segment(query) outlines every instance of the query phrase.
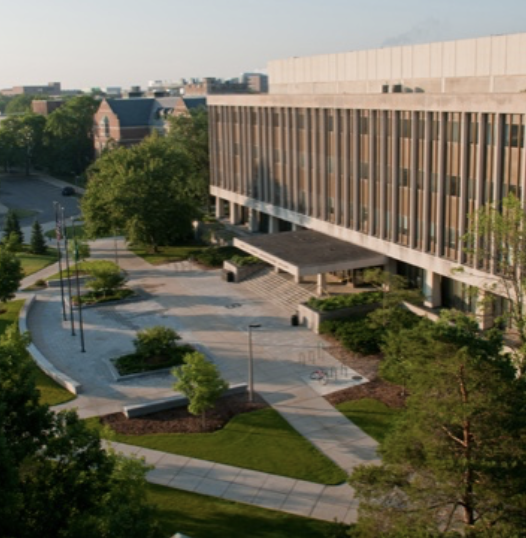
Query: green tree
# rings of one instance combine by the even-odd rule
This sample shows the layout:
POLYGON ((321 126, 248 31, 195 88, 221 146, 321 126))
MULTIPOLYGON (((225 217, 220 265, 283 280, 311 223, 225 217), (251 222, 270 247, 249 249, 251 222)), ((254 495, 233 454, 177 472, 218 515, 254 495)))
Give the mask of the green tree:
POLYGON ((5 302, 13 298, 20 285, 24 274, 22 269, 20 260, 11 252, 10 252, 5 248, 0 248, 0 302, 5 302))
POLYGON ((79 261, 80 260, 85 260, 90 257, 91 253, 90 245, 85 241, 78 239, 74 241, 70 240, 68 243, 69 252, 73 260, 79 261))
POLYGON ((48 116, 45 128, 45 134, 47 158, 47 164, 52 172, 67 174, 81 174, 92 161, 94 156, 93 135, 93 117, 100 103, 91 96, 77 96, 70 99, 48 116))
POLYGON ((364 281, 375 287, 382 292, 382 301, 380 307, 367 315, 368 319, 372 326, 392 330, 397 330, 404 327, 407 317, 401 312, 401 308, 404 303, 419 303, 422 299, 422 293, 418 290, 409 288, 408 282, 405 277, 378 268, 375 268, 364 271, 364 281))
POLYGON ((189 159, 189 179, 193 196, 201 203, 208 205, 209 195, 209 177, 210 165, 208 131, 208 114, 205 107, 198 107, 198 108, 190 110, 189 114, 184 114, 176 116, 170 117, 168 121, 169 125, 167 137, 175 146, 178 149, 186 154, 189 159))
POLYGON ((24 240, 24 236, 20 226, 19 220, 17 215, 15 211, 9 209, 6 216, 4 224, 3 233, 3 239, 5 243, 14 233, 20 246, 22 246, 24 240))
POLYGON ((167 245, 192 238, 193 231, 192 222, 199 214, 193 196, 193 191, 187 180, 189 163, 186 155, 172 146, 168 141, 157 136, 151 136, 140 144, 130 148, 120 148, 103 154, 90 169, 87 189, 82 201, 82 210, 85 220, 85 230, 89 236, 94 237, 112 233, 116 229, 123 231, 127 240, 133 243, 146 245, 156 252, 158 246, 167 245))
POLYGON ((198 352, 193 352, 184 356, 184 366, 174 368, 173 375, 178 379, 174 385, 174 390, 182 392, 188 398, 189 402, 188 410, 195 415, 202 415, 203 424, 205 423, 206 417, 206 411, 214 406, 217 400, 228 388, 228 383, 221 378, 219 371, 215 365, 207 360, 203 354, 198 352))
POLYGON ((35 220, 32 226, 30 242, 30 252, 34 254, 45 254, 47 250, 46 240, 45 239, 42 228, 38 220, 35 220))
MULTIPOLYGON (((504 295, 509 301, 510 309, 503 314, 506 324, 510 325, 518 338, 519 344, 514 351, 515 362, 521 374, 526 373, 526 215, 521 202, 514 194, 510 194, 497 203, 488 204, 472 215, 467 233, 463 238, 464 249, 469 258, 468 262, 489 271, 487 283, 482 286, 483 290, 504 295)), ((458 272, 468 272, 468 268, 458 268, 458 272)))
POLYGON ((404 366, 409 392, 406 411, 381 446, 382 465, 376 466, 359 466, 352 475, 351 482, 360 501, 359 520, 355 535, 360 537, 395 536, 450 536, 452 532, 471 536, 506 537, 519 536, 526 524, 526 385, 522 378, 517 378, 509 358, 501 353, 502 337, 497 330, 484 337, 478 332, 476 323, 458 314, 454 320, 448 319, 436 324, 424 319, 416 328, 400 332, 406 357, 404 366))
POLYGON ((34 383, 34 371, 25 348, 28 342, 27 336, 20 336, 14 324, 0 340, 0 444, 2 479, 0 483, 0 535, 24 538, 32 536, 49 537, 154 537, 159 535, 154 519, 153 509, 146 503, 144 474, 146 470, 141 461, 125 459, 105 450, 97 433, 87 428, 74 411, 54 413, 38 402, 39 394, 34 383))
POLYGON ((168 327, 160 326, 153 326, 138 331, 136 338, 133 342, 137 354, 147 358, 162 356, 170 356, 173 352, 177 345, 177 341, 181 339, 177 332, 168 327))
POLYGON ((24 166, 26 175, 28 176, 31 166, 43 163, 43 136, 46 120, 44 116, 30 113, 21 116, 10 116, 1 123, 0 128, 0 132, 4 131, 2 137, 11 145, 7 148, 7 152, 10 156, 12 163, 22 166, 24 166))
POLYGON ((10 98, 5 107, 5 113, 8 115, 16 115, 27 114, 31 112, 31 104, 35 96, 22 94, 10 98))
POLYGON ((90 275, 90 279, 86 282, 86 286, 97 293, 102 293, 105 298, 108 293, 112 293, 123 286, 126 281, 126 277, 121 271, 118 265, 110 261, 95 261, 83 263, 82 268, 90 275))

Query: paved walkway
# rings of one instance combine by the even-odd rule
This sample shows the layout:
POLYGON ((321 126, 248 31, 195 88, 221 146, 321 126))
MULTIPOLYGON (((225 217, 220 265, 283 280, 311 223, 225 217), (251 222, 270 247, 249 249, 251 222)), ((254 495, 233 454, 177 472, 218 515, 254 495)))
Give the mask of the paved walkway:
MULTIPOLYGON (((70 323, 62 321, 59 292, 51 289, 40 293, 28 321, 34 343, 53 364, 83 385, 83 392, 77 399, 57 408, 78 408, 79 416, 84 417, 120 411, 122 406, 173 396, 171 375, 157 375, 116 383, 111 376, 108 364, 109 359, 132 350, 132 340, 137 329, 158 324, 170 326, 179 332, 185 341, 193 344, 214 360, 230 383, 245 382, 247 377, 247 326, 258 322, 262 327, 253 331, 256 390, 304 436, 349 474, 357 464, 377 462, 376 443, 331 406, 306 380, 313 369, 320 366, 338 369, 340 364, 321 348, 321 339, 303 327, 291 327, 289 317, 239 285, 223 282, 218 271, 202 271, 187 262, 154 267, 124 249, 122 243, 118 248, 119 263, 130 277, 129 285, 140 293, 140 300, 84 310, 86 353, 81 353, 78 335, 72 337, 70 323), (311 357, 317 364, 303 364, 303 357, 311 357)), ((349 521, 355 518, 351 488, 347 486, 319 491, 318 501, 301 510, 303 515, 349 521), (343 505, 347 506, 346 516, 342 516, 343 505), (340 499, 339 504, 333 500, 334 494, 340 499), (329 514, 331 504, 334 512, 329 514)), ((99 240, 92 249, 92 257, 115 259, 114 240, 99 240)), ((286 512, 291 504, 281 493, 273 502, 286 512)), ((245 471, 237 470, 235 484, 246 486, 245 471)), ((243 502, 259 504, 259 488, 252 498, 245 496, 243 502)), ((207 494, 215 495, 218 486, 212 482, 207 494)), ((168 483, 182 488, 175 474, 168 483)), ((205 493, 207 480, 194 486, 205 493)), ((267 497, 263 489, 260 497, 267 497)))
POLYGON ((147 480, 156 484, 234 501, 312 518, 349 523, 357 520, 357 502, 352 500, 353 490, 349 485, 329 486, 211 462, 118 443, 110 443, 115 450, 127 456, 144 458, 145 462, 156 467, 147 474, 147 480))

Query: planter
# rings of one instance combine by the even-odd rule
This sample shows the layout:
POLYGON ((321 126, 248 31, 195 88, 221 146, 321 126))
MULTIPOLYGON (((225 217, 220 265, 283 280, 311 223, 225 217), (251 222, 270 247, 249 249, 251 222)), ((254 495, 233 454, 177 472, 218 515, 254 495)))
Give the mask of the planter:
POLYGON ((230 261, 225 261, 223 264, 223 272, 225 280, 232 282, 240 282, 246 279, 253 274, 259 272, 266 264, 261 263, 239 266, 235 264, 230 261), (233 275, 231 277, 228 275, 233 275))
POLYGON ((339 319, 354 315, 364 315, 376 309, 381 303, 373 303, 371 304, 360 305, 324 312, 317 311, 312 309, 305 304, 300 304, 298 310, 299 322, 317 334, 319 334, 319 329, 320 325, 323 321, 339 319))

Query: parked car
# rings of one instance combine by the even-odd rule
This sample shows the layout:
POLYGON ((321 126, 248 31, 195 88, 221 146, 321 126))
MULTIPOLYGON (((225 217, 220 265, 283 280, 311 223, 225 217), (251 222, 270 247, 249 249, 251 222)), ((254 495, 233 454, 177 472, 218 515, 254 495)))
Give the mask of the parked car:
POLYGON ((62 195, 65 196, 71 196, 75 194, 75 190, 74 188, 70 186, 67 186, 62 189, 62 195))

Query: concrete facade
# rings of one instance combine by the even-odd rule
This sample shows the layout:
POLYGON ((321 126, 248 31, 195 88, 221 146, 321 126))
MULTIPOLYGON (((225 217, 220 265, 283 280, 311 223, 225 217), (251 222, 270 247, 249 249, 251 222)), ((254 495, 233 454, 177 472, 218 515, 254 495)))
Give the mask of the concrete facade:
POLYGON ((489 262, 475 267, 466 260, 461 238, 466 233, 470 215, 484 205, 512 192, 521 198, 526 191, 526 94, 516 88, 526 88, 526 60, 519 55, 519 45, 526 42, 526 34, 507 36, 270 62, 270 95, 255 96, 210 96, 211 192, 218 199, 245 208, 259 216, 259 228, 271 232, 303 227, 356 244, 388 257, 394 266, 422 287, 429 307, 454 306, 477 313, 476 304, 469 298, 467 287, 495 282, 489 262), (408 80, 432 80, 412 93, 403 90, 408 80), (491 83, 478 84, 476 77, 490 77, 491 83), (435 54, 440 62, 425 62, 435 54), (466 269, 462 274, 454 271, 462 264, 466 269), (384 85, 391 93, 381 94, 384 85), (393 84, 400 86, 392 93, 393 84))

